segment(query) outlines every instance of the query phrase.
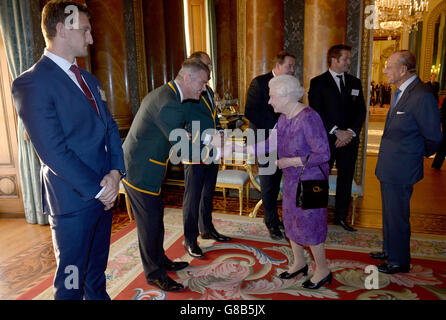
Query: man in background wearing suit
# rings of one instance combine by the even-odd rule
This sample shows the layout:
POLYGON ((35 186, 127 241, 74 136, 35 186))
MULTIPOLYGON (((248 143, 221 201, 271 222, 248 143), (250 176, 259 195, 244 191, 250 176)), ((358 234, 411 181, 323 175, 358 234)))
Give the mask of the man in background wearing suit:
MULTIPOLYGON (((184 183, 183 216, 185 248, 189 255, 195 258, 203 258, 205 257, 201 249, 197 243, 197 238, 200 232, 203 239, 212 239, 222 242, 230 241, 232 239, 218 233, 212 222, 213 198, 219 166, 213 159, 215 158, 214 150, 209 148, 205 143, 204 131, 213 129, 213 135, 217 134, 217 131, 223 133, 218 117, 214 101, 214 91, 206 84, 206 90, 202 92, 199 101, 188 101, 185 105, 188 109, 188 120, 185 127, 190 129, 191 139, 191 150, 189 158, 183 161, 184 165, 184 183), (207 159, 202 159, 201 155, 205 153, 210 155, 207 159)), ((190 59, 198 59, 209 68, 212 73, 212 65, 211 60, 207 53, 199 51, 191 54, 190 59)))
POLYGON ((179 284, 168 276, 166 271, 178 271, 188 266, 187 262, 173 262, 166 256, 163 246, 164 236, 163 207, 161 188, 173 144, 168 138, 172 130, 185 127, 188 112, 182 102, 188 99, 198 100, 203 92, 209 79, 209 68, 197 59, 187 59, 183 64, 176 78, 168 83, 152 91, 144 98, 136 115, 123 145, 125 166, 127 170, 127 176, 123 180, 126 191, 129 197, 137 226, 140 252, 146 279, 149 285, 153 285, 165 291, 178 291, 184 289, 183 285, 179 284))
POLYGON ((309 99, 309 105, 319 113, 326 129, 329 141, 331 157, 329 163, 331 169, 336 161, 337 174, 335 204, 335 216, 334 223, 341 226, 348 231, 357 231, 347 223, 347 219, 351 198, 351 192, 359 143, 359 137, 366 114, 366 110, 362 87, 360 80, 349 74, 351 59, 351 47, 344 45, 335 45, 328 50, 327 59, 329 70, 310 80, 309 99))
POLYGON ((64 1, 50 1, 44 8, 42 14, 42 29, 46 43, 46 48, 43 56, 35 65, 15 80, 12 86, 12 91, 17 112, 41 161, 42 194, 44 212, 49 215, 57 266, 54 282, 54 299, 109 299, 106 289, 105 273, 108 258, 112 218, 111 208, 118 194, 120 177, 124 174, 123 154, 118 128, 107 107, 105 95, 97 78, 88 72, 77 67, 76 58, 86 56, 88 45, 93 43, 87 8, 72 2, 64 1), (67 6, 71 6, 71 12, 78 11, 78 19, 71 24, 67 20, 70 13, 64 13, 67 6))
MULTIPOLYGON (((294 55, 281 51, 275 58, 273 71, 256 77, 252 81, 248 90, 247 95, 245 109, 245 116, 250 122, 250 128, 254 130, 257 142, 260 142, 256 129, 262 129, 266 130, 264 139, 268 138, 270 130, 272 130, 276 124, 280 115, 279 113, 275 113, 273 107, 268 103, 270 98, 268 82, 275 76, 283 74, 294 75, 296 59, 294 55)), ((277 200, 280 190, 280 186, 282 175, 282 171, 278 167, 273 175, 259 175, 260 180, 261 194, 264 210, 264 221, 272 239, 279 240, 284 237, 280 228, 283 224, 279 219, 277 211, 277 200)), ((258 164, 260 167, 269 165, 258 164)))
POLYGON ((442 129, 443 137, 442 142, 436 154, 433 163, 432 161, 432 166, 435 170, 440 171, 446 156, 446 97, 443 101, 440 111, 440 117, 442 129))
POLYGON ((416 57, 409 51, 404 50, 393 53, 388 59, 384 71, 389 83, 394 84, 397 88, 393 96, 383 132, 375 173, 381 184, 381 189, 383 220, 383 252, 374 252, 370 254, 372 258, 388 261, 377 266, 380 272, 391 274, 402 272, 407 273, 410 269, 410 200, 414 184, 423 178, 423 157, 428 157, 435 153, 442 140, 439 112, 435 98, 427 86, 416 76, 416 57))

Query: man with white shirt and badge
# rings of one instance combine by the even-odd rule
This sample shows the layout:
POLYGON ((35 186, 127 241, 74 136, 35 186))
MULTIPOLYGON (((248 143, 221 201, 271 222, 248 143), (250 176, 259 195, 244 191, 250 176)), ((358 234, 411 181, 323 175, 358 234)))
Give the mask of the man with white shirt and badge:
POLYGON ((377 266, 378 270, 383 273, 392 274, 401 272, 406 273, 410 271, 410 200, 414 184, 423 178, 423 158, 434 154, 440 145, 442 138, 439 110, 435 99, 430 89, 416 76, 416 58, 410 51, 403 50, 393 53, 388 59, 384 71, 389 83, 395 85, 397 88, 393 96, 383 132, 375 173, 381 184, 383 223, 383 244, 382 251, 369 253, 373 259, 388 261, 377 266))
POLYGON ((351 62, 351 47, 346 45, 335 45, 329 49, 327 55, 328 71, 312 79, 308 95, 309 105, 319 113, 322 119, 328 135, 331 157, 329 163, 331 169, 336 162, 337 174, 335 204, 335 224, 342 226, 346 231, 357 231, 346 222, 351 200, 351 192, 359 143, 359 137, 366 114, 366 110, 362 87, 360 79, 348 74, 351 62))
POLYGON ((112 219, 111 208, 119 192, 119 182, 125 171, 121 142, 118 128, 107 107, 105 96, 98 79, 93 75, 77 66, 76 58, 88 55, 88 45, 93 43, 87 8, 74 2, 66 1, 50 1, 45 6, 42 13, 42 30, 47 45, 43 57, 32 67, 23 73, 13 82, 12 89, 15 106, 30 139, 41 161, 42 198, 44 213, 49 215, 57 266, 54 282, 54 299, 78 299, 103 300, 110 299, 106 291, 105 273, 108 258, 112 219))

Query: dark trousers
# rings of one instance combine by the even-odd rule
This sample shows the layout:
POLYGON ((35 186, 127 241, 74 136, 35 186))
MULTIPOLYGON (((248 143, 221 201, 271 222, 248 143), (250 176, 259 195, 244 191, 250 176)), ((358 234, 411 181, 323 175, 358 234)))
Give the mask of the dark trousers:
POLYGON ((335 202, 335 221, 345 220, 348 215, 349 208, 351 201, 351 191, 355 168, 355 166, 359 143, 358 138, 354 138, 349 144, 343 147, 335 148, 334 143, 330 143, 330 147, 331 157, 329 163, 331 169, 336 161, 337 174, 335 202))
POLYGON ((282 170, 278 168, 273 175, 259 175, 261 191, 261 195, 264 209, 264 222, 267 228, 275 228, 279 227, 280 222, 277 210, 277 200, 280 190, 280 186, 282 175, 282 170))
POLYGON ((110 299, 106 291, 106 286, 105 271, 107 266, 110 243, 111 228, 113 215, 112 211, 104 211, 104 205, 98 201, 96 206, 69 214, 49 216, 49 222, 51 227, 54 250, 57 264, 57 268, 54 280, 54 299, 59 300, 106 300, 110 299))
POLYGON ((446 126, 444 125, 442 126, 443 132, 443 139, 441 143, 440 147, 436 154, 436 155, 432 164, 432 167, 437 169, 440 170, 446 156, 446 126))
POLYGON ((163 246, 164 238, 164 224, 163 220, 164 214, 164 208, 161 195, 157 196, 140 192, 124 184, 125 189, 129 198, 137 227, 139 246, 141 258, 146 280, 152 280, 167 276, 164 263, 170 260, 166 256, 163 246))
POLYGON ((213 198, 218 171, 218 164, 197 164, 195 165, 184 165, 184 184, 185 188, 183 202, 183 219, 185 243, 189 245, 196 242, 199 232, 204 233, 208 233, 216 231, 212 222, 213 198))
POLYGON ((410 267, 410 236, 411 234, 409 216, 410 218, 410 200, 413 190, 413 185, 409 184, 389 184, 381 182, 382 211, 383 213, 383 252, 388 255, 388 263, 406 267, 410 267))

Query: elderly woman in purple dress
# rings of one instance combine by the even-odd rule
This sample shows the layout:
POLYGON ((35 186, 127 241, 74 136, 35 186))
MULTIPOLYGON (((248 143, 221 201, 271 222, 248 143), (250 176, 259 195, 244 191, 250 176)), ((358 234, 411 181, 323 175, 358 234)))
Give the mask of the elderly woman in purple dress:
MULTIPOLYGON (((300 207, 296 207, 296 195, 298 180, 307 156, 310 156, 301 180, 324 179, 323 171, 328 178, 330 152, 326 132, 321 119, 315 110, 299 102, 306 91, 300 85, 298 79, 289 75, 279 75, 270 80, 269 84, 270 90, 270 98, 269 102, 273 107, 276 113, 281 113, 276 128, 262 147, 267 152, 277 149, 279 158, 276 163, 283 171, 284 178, 283 189, 282 214, 286 234, 291 244, 294 260, 287 271, 279 275, 283 279, 288 279, 301 275, 307 275, 308 267, 305 261, 303 246, 308 245, 311 249, 315 261, 316 267, 312 278, 302 283, 305 288, 316 289, 327 283, 331 284, 332 274, 327 265, 324 244, 327 232, 327 208, 304 210, 300 207)), ((248 146, 248 153, 256 153, 253 148, 248 146)), ((260 153, 260 144, 256 144, 256 149, 260 153)))

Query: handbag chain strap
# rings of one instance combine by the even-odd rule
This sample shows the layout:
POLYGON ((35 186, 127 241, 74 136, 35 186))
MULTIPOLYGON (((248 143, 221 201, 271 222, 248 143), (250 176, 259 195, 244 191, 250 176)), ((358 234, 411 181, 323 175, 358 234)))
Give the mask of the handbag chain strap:
MULTIPOLYGON (((310 155, 307 155, 306 159, 301 172, 299 176, 298 184, 301 183, 301 178, 308 162, 309 160, 310 155)), ((319 168, 323 175, 324 175, 325 179, 329 180, 328 179, 326 175, 322 169, 321 168, 319 164, 318 166, 319 168)))

